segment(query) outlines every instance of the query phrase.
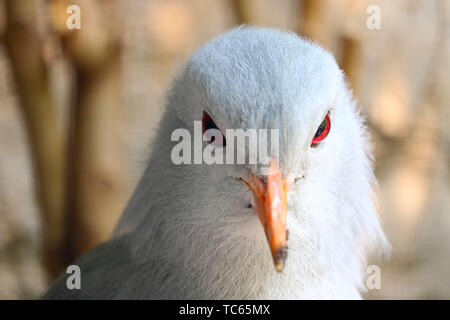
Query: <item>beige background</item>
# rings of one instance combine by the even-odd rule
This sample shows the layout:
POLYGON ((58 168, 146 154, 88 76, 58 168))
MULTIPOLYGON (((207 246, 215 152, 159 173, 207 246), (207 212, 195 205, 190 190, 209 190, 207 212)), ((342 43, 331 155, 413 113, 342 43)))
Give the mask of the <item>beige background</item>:
MULTIPOLYGON (((450 299, 450 142, 449 69, 450 3, 444 0, 352 1, 326 0, 311 25, 310 35, 315 35, 321 43, 335 53, 338 62, 342 63, 345 53, 342 39, 351 39, 358 44, 351 81, 369 123, 375 144, 376 172, 380 184, 379 205, 386 232, 393 245, 392 260, 381 264, 382 281, 380 290, 371 290, 367 298, 450 299), (381 8, 381 30, 368 30, 366 26, 366 8, 373 3, 381 8)), ((119 34, 122 47, 118 77, 120 83, 119 102, 113 129, 117 138, 111 141, 104 137, 100 145, 106 148, 113 145, 114 153, 105 153, 104 162, 107 176, 115 175, 117 200, 101 221, 100 239, 107 237, 141 174, 150 151, 148 147, 164 106, 164 93, 177 69, 193 51, 206 41, 243 21, 258 25, 305 32, 303 1, 285 0, 279 1, 133 0, 129 1, 110 1, 106 8, 83 9, 88 1, 76 1, 82 8, 82 30, 90 37, 110 29, 119 34)), ((0 299, 36 298, 48 287, 48 278, 41 262, 43 226, 35 188, 30 148, 6 49, 3 43, 0 47, 0 299)), ((69 122, 69 106, 71 102, 71 67, 66 57, 59 53, 47 62, 53 100, 60 126, 66 129, 69 122)), ((45 6, 43 1, 37 1, 41 20, 45 20, 45 6)), ((108 133, 110 123, 106 121, 98 127, 108 133)), ((44 25, 42 35, 48 32, 44 25)), ((0 20, 5 18, 3 9, 0 20)))

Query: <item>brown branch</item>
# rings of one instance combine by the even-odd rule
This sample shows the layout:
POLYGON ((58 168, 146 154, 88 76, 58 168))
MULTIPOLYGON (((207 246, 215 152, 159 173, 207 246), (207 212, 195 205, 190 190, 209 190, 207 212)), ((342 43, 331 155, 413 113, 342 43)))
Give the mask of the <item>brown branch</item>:
POLYGON ((238 24, 249 24, 251 21, 251 3, 247 0, 232 0, 231 2, 238 24))
POLYGON ((341 36, 340 40, 342 47, 342 56, 341 67, 344 71, 347 77, 356 96, 358 96, 358 92, 359 88, 358 86, 359 82, 359 75, 361 67, 362 51, 362 43, 354 37, 345 35, 341 36))
POLYGON ((65 53, 69 56, 73 71, 73 100, 71 108, 71 119, 69 153, 69 182, 68 214, 66 224, 66 243, 73 259, 108 238, 117 219, 123 208, 124 203, 120 137, 118 129, 120 118, 120 56, 121 49, 118 34, 108 28, 108 10, 114 10, 114 1, 77 1, 81 9, 81 29, 68 30, 64 25, 68 14, 64 11, 73 1, 50 1, 52 25, 61 39, 65 53))
POLYGON ((300 5, 301 13, 301 19, 297 33, 314 40, 323 46, 328 47, 328 26, 327 21, 325 4, 323 0, 302 0, 300 5))
POLYGON ((5 7, 7 22, 4 39, 7 54, 11 63, 12 71, 31 148, 37 194, 43 221, 44 247, 44 259, 47 270, 51 278, 57 275, 61 270, 64 264, 63 235, 63 215, 65 194, 64 171, 64 135, 58 122, 54 107, 51 100, 46 66, 42 54, 40 36, 37 31, 36 10, 36 1, 6 0, 5 7))

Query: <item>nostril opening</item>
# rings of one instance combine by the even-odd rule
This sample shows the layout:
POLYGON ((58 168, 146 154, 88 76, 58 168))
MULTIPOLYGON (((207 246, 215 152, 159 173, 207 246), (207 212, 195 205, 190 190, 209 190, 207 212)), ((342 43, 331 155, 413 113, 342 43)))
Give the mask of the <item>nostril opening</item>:
POLYGON ((252 208, 252 204, 250 202, 247 206, 247 208, 252 208))

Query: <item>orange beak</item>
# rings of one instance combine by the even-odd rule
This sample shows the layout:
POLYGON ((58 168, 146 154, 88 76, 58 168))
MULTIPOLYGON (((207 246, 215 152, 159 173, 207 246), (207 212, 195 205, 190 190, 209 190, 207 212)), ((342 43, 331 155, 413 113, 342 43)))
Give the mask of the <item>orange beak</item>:
POLYGON ((289 189, 291 183, 289 179, 283 179, 278 165, 273 159, 270 166, 266 181, 252 173, 250 175, 249 181, 243 180, 253 193, 254 199, 255 210, 264 229, 265 233, 271 252, 273 258, 276 271, 280 272, 283 270, 287 256, 287 248, 286 244, 287 240, 286 220, 287 216, 287 196, 289 189))

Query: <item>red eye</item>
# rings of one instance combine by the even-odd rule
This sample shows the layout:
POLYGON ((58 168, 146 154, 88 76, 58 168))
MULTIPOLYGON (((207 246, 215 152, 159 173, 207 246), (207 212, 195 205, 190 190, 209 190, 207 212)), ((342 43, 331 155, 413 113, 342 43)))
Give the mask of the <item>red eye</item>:
POLYGON ((224 136, 220 129, 217 126, 211 117, 207 112, 203 111, 202 124, 202 132, 209 140, 209 142, 219 146, 226 146, 226 141, 224 136), (216 136, 212 134, 211 133, 212 130, 209 132, 207 131, 211 129, 217 129, 220 133, 220 139, 216 139, 216 136))
POLYGON ((328 113, 325 118, 319 127, 312 141, 312 144, 310 145, 314 146, 318 144, 321 141, 326 138, 329 133, 331 125, 331 123, 328 113))

